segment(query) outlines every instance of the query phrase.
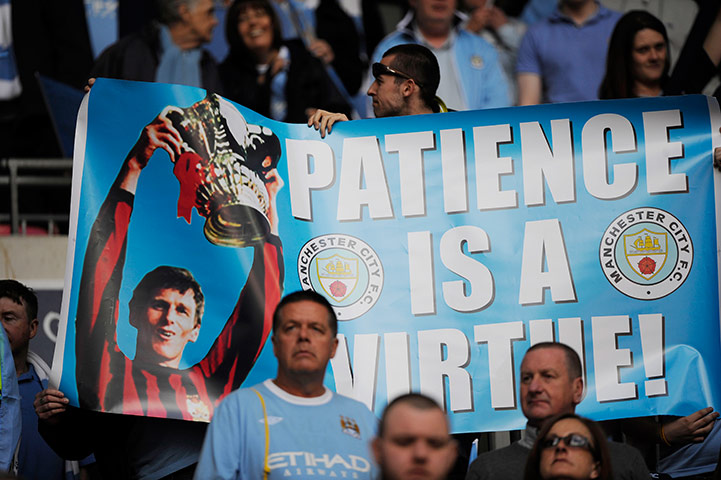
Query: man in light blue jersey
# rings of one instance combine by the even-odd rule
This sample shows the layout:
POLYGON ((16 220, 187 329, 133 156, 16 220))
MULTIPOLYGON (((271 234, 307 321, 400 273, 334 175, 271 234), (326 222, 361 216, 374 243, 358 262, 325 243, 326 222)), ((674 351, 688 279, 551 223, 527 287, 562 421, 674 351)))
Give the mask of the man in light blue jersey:
POLYGON ((328 361, 334 356, 337 346, 337 320, 333 309, 326 299, 313 291, 299 291, 284 297, 277 306, 273 319, 273 350, 278 362, 277 376, 251 388, 237 390, 226 397, 216 411, 207 433, 195 475, 195 479, 278 478, 307 478, 321 476, 344 478, 370 479, 376 477, 376 467, 372 460, 369 443, 375 434, 377 421, 373 414, 361 403, 328 390, 323 383, 328 361))

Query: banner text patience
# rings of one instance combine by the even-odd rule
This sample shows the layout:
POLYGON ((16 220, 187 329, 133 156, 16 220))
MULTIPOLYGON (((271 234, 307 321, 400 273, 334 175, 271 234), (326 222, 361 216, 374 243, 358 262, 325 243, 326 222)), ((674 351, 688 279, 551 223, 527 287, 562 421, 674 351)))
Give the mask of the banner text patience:
MULTIPOLYGON (((458 129, 391 134, 383 136, 386 154, 397 154, 401 183, 395 186, 389 184, 379 138, 374 136, 344 138, 339 172, 330 145, 318 140, 286 140, 289 182, 292 212, 296 219, 313 221, 312 197, 314 191, 328 190, 338 181, 337 221, 361 221, 365 205, 372 220, 395 218, 390 189, 399 188, 402 217, 424 216, 426 212, 426 178, 424 164, 424 152, 440 149, 444 213, 461 213, 469 210, 468 169, 466 163, 467 130, 458 129)), ((509 124, 478 126, 471 128, 476 189, 475 208, 481 210, 519 208, 518 191, 501 189, 501 177, 515 174, 513 158, 500 155, 501 146, 515 143, 516 134, 520 139, 523 191, 523 203, 527 206, 546 205, 546 189, 557 204, 576 202, 576 186, 574 141, 571 119, 550 120, 550 132, 544 131, 540 122, 523 122, 515 129, 509 124)), ((627 196, 638 187, 639 178, 646 178, 646 192, 651 194, 688 192, 687 174, 672 172, 670 161, 684 156, 683 142, 669 141, 669 130, 684 126, 681 110, 643 112, 643 130, 645 161, 629 161, 624 157, 639 151, 639 134, 630 120, 620 114, 606 113, 591 117, 583 126, 580 138, 583 180, 587 193, 600 200, 614 200, 627 196), (639 164, 645 165, 645 176, 639 176, 639 164)))

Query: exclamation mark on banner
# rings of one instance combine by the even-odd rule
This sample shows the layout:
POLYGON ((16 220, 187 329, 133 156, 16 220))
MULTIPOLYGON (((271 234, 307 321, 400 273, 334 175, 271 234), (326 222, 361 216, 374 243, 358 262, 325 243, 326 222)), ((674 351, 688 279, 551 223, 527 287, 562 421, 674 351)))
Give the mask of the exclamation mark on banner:
POLYGON ((667 395, 667 383, 664 378, 665 372, 664 339, 664 320, 662 314, 639 314, 639 321, 644 365, 646 374, 649 379, 645 381, 645 392, 648 397, 667 395))

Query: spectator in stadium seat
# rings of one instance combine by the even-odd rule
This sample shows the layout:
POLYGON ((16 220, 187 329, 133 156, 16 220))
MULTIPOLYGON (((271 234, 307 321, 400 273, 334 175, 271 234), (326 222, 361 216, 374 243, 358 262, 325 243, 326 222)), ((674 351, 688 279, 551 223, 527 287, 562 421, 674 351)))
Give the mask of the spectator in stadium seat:
POLYGON ((196 480, 213 479, 252 479, 288 477, 303 478, 325 477, 367 479, 375 478, 376 468, 371 457, 370 441, 375 435, 377 419, 366 406, 357 401, 330 391, 323 383, 326 369, 337 348, 337 320, 333 308, 324 297, 311 290, 302 290, 286 295, 278 305, 273 316, 272 350, 278 362, 277 375, 253 387, 234 391, 221 403, 208 429, 195 476, 196 480))
MULTIPOLYGON (((410 43, 420 44, 430 49, 437 58, 442 73, 437 93, 451 110, 470 110, 505 107, 510 106, 509 82, 502 69, 496 49, 480 37, 467 31, 463 27, 466 16, 457 10, 456 0, 410 0, 411 11, 396 25, 396 30, 384 38, 377 47, 372 57, 372 62, 379 62, 387 50, 396 45, 410 43)), ((372 83, 373 78, 369 76, 366 81, 367 86, 372 83)))
POLYGON ((548 420, 540 432, 526 463, 524 480, 548 480, 566 478, 572 478, 576 480, 609 480, 613 478, 612 469, 606 441, 603 430, 594 421, 569 413, 565 413, 548 420))
POLYGON ((226 14, 226 35, 230 49, 229 55, 220 66, 220 72, 227 98, 270 118, 282 121, 297 123, 304 122, 317 108, 349 112, 348 107, 335 92, 320 61, 309 53, 299 39, 282 40, 279 21, 269 0, 236 0, 226 14))
POLYGON ((377 437, 372 442, 373 452, 380 469, 382 480, 401 480, 413 478, 429 480, 441 480, 445 478, 453 466, 457 455, 457 443, 450 435, 448 421, 445 414, 435 401, 423 394, 411 393, 396 398, 385 408, 379 425, 377 437))
MULTIPOLYGON (((582 401, 584 385, 579 355, 571 348, 561 343, 543 342, 532 346, 526 353, 522 361, 520 377, 520 398, 522 410, 528 421, 523 438, 507 447, 485 453, 479 456, 470 466, 466 480, 515 480, 523 477, 524 466, 544 422, 554 416, 566 413, 574 413, 576 406, 582 401)), ((617 480, 648 480, 649 473, 639 452, 634 448, 623 443, 607 442, 614 473, 613 478, 617 480)))
MULTIPOLYGON (((372 66, 372 73, 375 79, 366 93, 371 97, 374 115, 378 118, 433 113, 448 110, 442 100, 435 95, 440 79, 440 70, 436 58, 428 48, 415 44, 401 44, 391 48, 383 54, 383 58, 372 66)), ((337 122, 349 120, 345 114, 319 110, 308 118, 308 126, 319 130, 322 137, 331 132, 333 125, 337 122)))
POLYGON ((562 0, 551 16, 530 26, 519 47, 517 66, 517 78, 519 93, 519 105, 594 100, 598 98, 598 89, 605 67, 605 62, 608 40, 615 25, 621 15, 604 7, 595 0, 562 0))
POLYGON ((527 28, 523 22, 506 14, 499 6, 488 0, 463 0, 464 6, 468 11, 469 17, 464 27, 468 30, 479 35, 495 47, 502 67, 509 83, 512 104, 517 103, 517 90, 515 78, 517 56, 519 47, 527 28))
POLYGON ((670 81, 671 62, 669 40, 664 24, 655 16, 643 10, 636 10, 628 12, 621 17, 613 31, 609 43, 605 74, 600 87, 599 94, 600 99, 611 99, 641 97, 650 97, 662 95, 676 95, 686 93, 700 93, 711 77, 716 74, 721 57, 721 8, 718 9, 716 19, 712 24, 702 45, 696 46, 687 53, 694 58, 691 71, 680 72, 683 77, 674 82, 670 81))
POLYGON ((213 0, 158 0, 157 9, 160 21, 149 23, 142 31, 128 35, 109 47, 100 54, 89 76, 153 82, 172 83, 200 87, 222 94, 222 88, 215 61, 209 52, 202 47, 212 39, 213 31, 218 24, 213 0))
MULTIPOLYGON (((29 350, 30 340, 37 334, 38 322, 37 316, 38 306, 37 296, 31 289, 16 280, 6 279, 0 281, 0 320, 8 336, 18 377, 18 385, 20 390, 22 418, 22 439, 18 453, 18 475, 27 478, 40 478, 50 480, 66 479, 66 474, 73 478, 73 473, 79 471, 79 465, 69 465, 51 449, 38 433, 38 419, 34 412, 33 401, 37 393, 47 387, 47 382, 50 372, 49 366, 38 356, 29 350)), ((94 462, 94 458, 90 457, 83 462, 85 465, 94 462)))

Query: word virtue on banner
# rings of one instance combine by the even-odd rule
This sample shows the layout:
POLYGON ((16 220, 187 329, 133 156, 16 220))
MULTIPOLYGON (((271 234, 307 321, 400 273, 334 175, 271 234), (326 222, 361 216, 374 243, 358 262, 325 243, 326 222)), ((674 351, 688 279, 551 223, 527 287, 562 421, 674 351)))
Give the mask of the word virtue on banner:
POLYGON ((417 331, 417 367, 419 384, 412 384, 411 339, 407 332, 392 332, 381 334, 356 334, 353 340, 353 361, 351 365, 347 338, 342 334, 338 334, 339 346, 336 355, 331 361, 337 392, 357 399, 373 409, 377 400, 378 374, 382 344, 384 354, 387 401, 413 390, 418 390, 434 398, 449 411, 456 413, 477 411, 483 404, 497 410, 518 409, 516 373, 521 360, 517 355, 536 343, 558 340, 574 349, 581 359, 584 373, 591 377, 597 402, 611 402, 666 395, 669 387, 665 378, 664 339, 664 316, 659 313, 638 315, 638 321, 644 371, 647 377, 639 394, 639 384, 622 378, 623 372, 636 366, 639 353, 618 346, 618 337, 634 335, 631 316, 625 315, 591 316, 592 354, 590 365, 585 349, 583 320, 577 317, 557 319, 558 336, 554 336, 554 321, 550 319, 531 320, 527 325, 518 321, 473 326, 473 341, 477 346, 472 348, 471 342, 463 331, 451 328, 417 331), (488 374, 472 377, 470 371, 477 371, 480 364, 488 368, 488 374), (483 397, 474 399, 474 391, 483 397), (488 384, 476 384, 487 379, 488 384))
MULTIPOLYGON (((476 190, 475 207, 478 211, 519 207, 518 191, 501 189, 501 177, 514 174, 514 158, 500 155, 500 146, 514 143, 516 129, 520 140, 524 204, 528 206, 546 205, 546 187, 556 204, 576 202, 576 183, 573 132, 569 118, 550 121, 550 141, 540 122, 522 122, 517 128, 505 124, 472 127, 472 140, 476 190)), ((364 206, 372 220, 395 218, 385 163, 391 157, 383 156, 378 136, 344 138, 340 171, 336 172, 335 154, 329 145, 319 140, 286 140, 289 185, 292 213, 295 218, 313 221, 312 195, 331 188, 338 182, 337 221, 361 221, 364 206)), ((417 217, 427 215, 424 164, 424 153, 440 149, 445 213, 467 212, 469 191, 465 149, 467 132, 460 128, 447 130, 389 134, 382 137, 386 153, 397 157, 400 181, 401 216, 417 217)), ((635 190, 639 183, 638 163, 627 156, 639 153, 637 133, 633 124, 623 115, 607 113, 591 117, 582 127, 580 138, 583 179, 586 192, 597 199, 610 200, 623 198, 635 190)), ((669 129, 683 127, 680 109, 647 112, 642 113, 645 147, 646 191, 650 194, 687 192, 689 188, 686 173, 671 173, 671 160, 683 157, 684 143, 669 140, 669 129)))

